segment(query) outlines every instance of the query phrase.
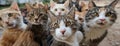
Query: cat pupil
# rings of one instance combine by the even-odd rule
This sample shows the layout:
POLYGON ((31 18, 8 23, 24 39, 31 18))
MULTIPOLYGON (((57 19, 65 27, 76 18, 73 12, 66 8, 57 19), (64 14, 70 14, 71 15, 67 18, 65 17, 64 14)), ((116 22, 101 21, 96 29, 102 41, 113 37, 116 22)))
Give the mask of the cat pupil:
POLYGON ((54 10, 57 11, 57 9, 54 10))
POLYGON ((98 17, 100 15, 98 13, 94 13, 94 15, 98 17))
POLYGON ((1 20, 2 20, 1 16, 0 19, 1 20))
POLYGON ((61 9, 63 11, 66 9, 61 9))
POLYGON ((9 13, 8 16, 11 17, 12 15, 12 13, 9 13))

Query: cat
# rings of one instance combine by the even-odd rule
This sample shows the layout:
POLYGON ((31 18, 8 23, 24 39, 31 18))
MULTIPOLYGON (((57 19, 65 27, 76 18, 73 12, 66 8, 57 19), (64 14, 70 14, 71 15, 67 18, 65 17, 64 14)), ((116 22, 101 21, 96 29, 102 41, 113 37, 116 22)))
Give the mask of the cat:
POLYGON ((48 18, 47 15, 47 11, 48 9, 46 5, 38 4, 34 4, 34 6, 29 5, 31 4, 26 4, 26 7, 28 12, 25 18, 28 22, 28 29, 27 27, 26 31, 23 32, 13 46, 47 46, 47 41, 46 40, 48 35, 47 32, 48 34, 47 27, 47 22, 48 18))
POLYGON ((59 4, 55 2, 52 0, 50 0, 50 11, 52 11, 56 16, 61 15, 65 15, 68 11, 69 13, 69 6, 68 8, 69 4, 69 0, 68 0, 63 4, 59 4))
POLYGON ((118 2, 120 0, 114 0, 111 4, 104 6, 96 6, 96 4, 92 1, 90 1, 89 6, 89 10, 85 16, 85 20, 83 24, 84 33, 85 35, 84 34, 85 37, 82 44, 84 46, 98 46, 101 41, 106 37, 107 33, 107 29, 109 29, 115 22, 117 18, 117 14, 115 10, 114 11, 115 6, 118 2))
POLYGON ((1 16, 0 14, 0 21, 4 23, 5 24, 3 24, 5 28, 3 32, 2 36, 0 40, 0 46, 12 46, 18 38, 21 33, 26 29, 27 25, 25 24, 24 24, 23 20, 23 16, 22 16, 18 6, 16 2, 13 2, 9 8, 6 8, 0 11, 2 11, 1 15, 2 14, 1 16))
POLYGON ((74 8, 76 7, 73 7, 68 14, 67 14, 63 16, 55 16, 55 14, 54 14, 50 11, 48 11, 50 20, 51 20, 51 24, 50 22, 49 27, 50 25, 49 29, 50 27, 50 32, 53 37, 53 43, 51 43, 51 46, 79 46, 80 41, 83 39, 83 34, 79 31, 78 30, 78 26, 79 28, 78 22, 77 24, 74 18, 75 16, 75 9, 74 8))
POLYGON ((79 5, 81 6, 81 12, 77 10, 76 12, 75 10, 75 20, 80 24, 82 24, 84 22, 84 18, 89 9, 88 6, 89 5, 85 2, 81 2, 79 5))

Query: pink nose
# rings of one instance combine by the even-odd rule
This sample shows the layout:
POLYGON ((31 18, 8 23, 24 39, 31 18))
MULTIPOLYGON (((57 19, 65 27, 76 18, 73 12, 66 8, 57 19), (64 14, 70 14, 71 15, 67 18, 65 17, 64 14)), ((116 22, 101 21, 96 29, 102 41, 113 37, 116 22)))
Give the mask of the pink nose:
POLYGON ((59 12, 59 16, 61 13, 62 12, 59 12))
POLYGON ((105 19, 100 19, 100 21, 105 21, 105 19))
POLYGON ((65 33, 65 30, 63 30, 59 31, 63 34, 65 33))

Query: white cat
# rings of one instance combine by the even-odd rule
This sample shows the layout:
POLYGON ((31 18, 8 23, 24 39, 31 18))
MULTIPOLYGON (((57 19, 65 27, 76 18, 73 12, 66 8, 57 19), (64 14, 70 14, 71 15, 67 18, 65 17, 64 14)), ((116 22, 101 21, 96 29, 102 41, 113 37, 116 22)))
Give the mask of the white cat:
POLYGON ((69 10, 69 6, 68 8, 69 4, 69 0, 68 0, 63 4, 59 4, 55 2, 52 0, 50 2, 50 11, 52 11, 56 16, 61 15, 65 15, 69 10))

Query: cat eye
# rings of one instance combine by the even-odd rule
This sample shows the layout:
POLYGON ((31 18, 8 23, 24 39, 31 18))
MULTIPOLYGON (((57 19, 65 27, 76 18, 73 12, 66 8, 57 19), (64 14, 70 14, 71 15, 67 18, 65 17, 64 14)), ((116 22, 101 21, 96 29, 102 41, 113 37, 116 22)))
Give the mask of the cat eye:
POLYGON ((3 19, 1 18, 0 18, 1 21, 3 19))
POLYGON ((98 13, 94 13, 94 15, 98 17, 100 15, 98 13))
POLYGON ((61 9, 63 11, 66 9, 61 9))
POLYGON ((54 10, 57 11, 57 9, 54 10))
POLYGON ((66 24, 66 26, 68 26, 72 25, 72 24, 69 20, 66 24))
POLYGON ((9 17, 13 16, 12 13, 9 13, 8 15, 9 17))
POLYGON ((54 27, 58 27, 58 24, 56 23, 55 22, 54 27))
POLYGON ((109 13, 108 13, 104 16, 108 17, 112 17, 113 15, 109 13))

